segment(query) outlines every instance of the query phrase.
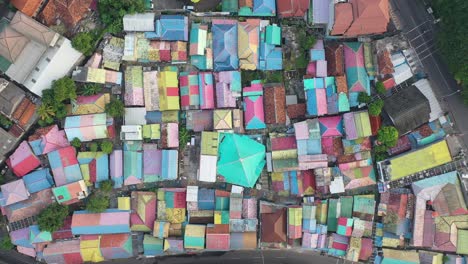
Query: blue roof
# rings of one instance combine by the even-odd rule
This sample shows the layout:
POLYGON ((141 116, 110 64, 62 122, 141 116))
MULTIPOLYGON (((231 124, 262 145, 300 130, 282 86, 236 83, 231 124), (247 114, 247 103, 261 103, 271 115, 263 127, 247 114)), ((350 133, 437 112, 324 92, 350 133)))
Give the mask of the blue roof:
POLYGON ((238 69, 239 65, 238 50, 238 32, 237 23, 232 24, 212 24, 213 40, 213 53, 214 71, 225 71, 234 70, 238 69))
POLYGON ((29 193, 33 193, 38 192, 45 189, 51 188, 53 185, 53 179, 51 174, 50 173, 49 169, 40 169, 42 170, 33 171, 33 172, 26 175, 22 178, 29 192, 29 193))
POLYGON ((175 41, 188 41, 188 19, 186 16, 178 15, 162 15, 160 19, 156 21, 155 25, 156 31, 156 35, 160 37, 162 40, 175 41))
POLYGON ((33 141, 29 141, 29 143, 32 149, 34 154, 36 155, 40 155, 44 152, 43 151, 44 146, 40 143, 42 143, 42 139, 39 138, 39 139, 33 141))
POLYGON ((199 189, 198 194, 198 209, 203 210, 214 210, 215 208, 215 190, 213 189, 207 189, 201 188, 203 189, 199 189))
POLYGON ((258 66, 260 70, 282 70, 283 68, 282 61, 283 63, 282 52, 282 48, 276 46, 272 44, 267 43, 262 40, 260 44, 259 55, 259 66, 258 66))
POLYGON ((317 100, 316 93, 315 89, 310 89, 305 91, 307 96, 307 114, 310 115, 315 116, 318 114, 317 105, 317 100))
POLYGON ((178 151, 176 150, 163 150, 162 153, 162 176, 163 180, 173 180, 177 179, 178 173, 178 151))
POLYGON ((148 124, 151 124, 162 123, 162 112, 160 111, 147 111, 145 117, 146 120, 148 124))
POLYGON ((270 16, 275 16, 276 14, 276 1, 274 0, 254 0, 253 7, 253 15, 270 16))
POLYGON ((206 55, 192 55, 190 56, 191 60, 191 64, 200 70, 207 70, 208 68, 207 63, 207 59, 206 55))

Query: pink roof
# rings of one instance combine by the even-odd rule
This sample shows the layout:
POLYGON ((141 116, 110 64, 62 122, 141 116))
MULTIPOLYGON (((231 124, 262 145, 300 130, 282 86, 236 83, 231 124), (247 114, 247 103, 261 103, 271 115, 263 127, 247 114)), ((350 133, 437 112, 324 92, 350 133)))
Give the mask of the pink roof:
POLYGON ((278 15, 283 18, 292 17, 303 17, 309 8, 310 1, 308 0, 278 0, 277 3, 278 15))
POLYGON ((7 161, 8 166, 12 168, 13 172, 18 176, 23 176, 27 174, 40 165, 39 159, 35 156, 31 149, 29 145, 26 141, 23 141, 7 161))
POLYGON ((317 115, 321 116, 327 114, 327 104, 326 89, 314 89, 316 90, 317 106, 317 115))
POLYGON ((233 94, 229 88, 229 85, 225 83, 218 82, 217 84, 216 82, 216 94, 217 106, 218 108, 231 107, 236 107, 236 99, 233 95, 233 94))
POLYGON ((304 121, 302 122, 294 123, 295 133, 296 139, 299 140, 305 140, 309 139, 309 129, 306 121, 304 121))
POLYGON ((354 67, 365 67, 363 45, 360 45, 360 46, 356 53, 352 48, 351 49, 348 45, 344 45, 345 67, 349 68, 354 67))
POLYGON ((99 68, 99 66, 102 60, 102 55, 98 53, 94 53, 90 59, 89 59, 85 65, 85 67, 95 68, 99 68))
POLYGON ((271 143, 271 147, 272 151, 281 150, 295 149, 297 148, 297 144, 296 139, 294 136, 289 136, 287 137, 282 137, 272 138, 270 139, 271 143))
POLYGON ((54 125, 54 126, 46 135, 42 136, 42 140, 45 145, 44 146, 43 153, 41 154, 46 154, 53 151, 69 146, 70 146, 70 144, 66 137, 65 131, 63 130, 59 130, 57 125, 54 125))
POLYGON ((167 137, 167 147, 170 148, 175 148, 179 147, 179 130, 178 123, 167 123, 166 126, 168 139, 167 137))
POLYGON ((308 65, 306 71, 306 75, 310 75, 310 77, 317 77, 317 61, 310 61, 308 65))
POLYGON ((317 64, 316 78, 317 77, 327 77, 327 61, 325 60, 320 60, 316 62, 317 64))
POLYGON ((36 257, 36 252, 34 248, 28 248, 20 246, 17 246, 17 251, 22 254, 27 255, 34 258, 36 257))
POLYGON ((111 211, 113 212, 93 213, 86 213, 76 214, 78 213, 73 214, 71 227, 87 226, 94 226, 107 225, 105 226, 114 225, 129 225, 130 213, 127 211, 111 211))
POLYGON ((354 115, 353 113, 346 113, 343 115, 345 134, 346 134, 346 138, 350 140, 359 138, 358 137, 357 132, 355 124, 354 115))
POLYGON ((319 118, 320 125, 326 127, 326 132, 322 133, 322 137, 331 136, 342 136, 342 134, 338 129, 338 127, 343 117, 339 116, 331 116, 329 117, 323 117, 319 118))
POLYGON ((114 178, 123 176, 123 154, 122 150, 114 150, 110 156, 110 176, 114 178))
POLYGON ((245 116, 245 123, 249 123, 249 121, 253 119, 252 118, 256 117, 264 123, 265 122, 264 117, 263 96, 256 96, 252 97, 248 97, 244 98, 244 102, 246 106, 245 109, 247 110, 244 112, 245 116))
POLYGON ((78 96, 76 100, 76 102, 78 105, 87 104, 95 103, 98 99, 105 95, 106 94, 95 94, 97 95, 85 96, 78 96))
POLYGON ((25 186, 24 182, 20 179, 3 185, 0 188, 2 192, 3 196, 2 200, 3 200, 2 204, 7 205, 13 204, 28 199, 30 195, 25 186))

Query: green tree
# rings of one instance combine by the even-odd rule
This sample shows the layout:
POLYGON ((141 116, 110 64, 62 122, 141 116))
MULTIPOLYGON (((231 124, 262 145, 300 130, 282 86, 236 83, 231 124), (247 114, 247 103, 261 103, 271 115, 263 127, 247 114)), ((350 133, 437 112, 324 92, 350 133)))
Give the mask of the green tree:
POLYGON ((120 100, 115 99, 111 99, 109 103, 106 105, 105 110, 108 115, 116 118, 123 117, 125 113, 125 107, 122 101, 120 100))
POLYGON ((307 51, 313 47, 315 45, 317 41, 315 37, 316 36, 306 34, 305 31, 301 31, 298 36, 298 42, 300 46, 302 49, 307 51))
POLYGON ((365 92, 360 92, 358 95, 358 102, 361 104, 366 104, 370 103, 372 99, 371 96, 370 96, 365 92))
POLYGON ((306 56, 301 55, 297 57, 296 56, 295 63, 296 69, 304 69, 308 66, 309 62, 309 58, 306 56))
POLYGON ((54 119, 52 118, 48 118, 44 120, 40 119, 39 118, 38 124, 39 126, 44 127, 48 126, 54 123, 54 119))
POLYGON ((379 116, 381 113, 382 109, 384 105, 384 101, 382 99, 378 99, 373 102, 369 104, 369 115, 372 116, 379 116))
POLYGON ((76 34, 74 38, 72 40, 72 44, 73 48, 74 48, 82 53, 86 56, 90 56, 93 53, 96 40, 94 38, 93 34, 89 32, 81 32, 77 34, 76 34))
POLYGON ((54 94, 54 98, 56 102, 62 102, 66 100, 72 99, 76 99, 76 86, 74 81, 69 77, 63 77, 52 82, 52 89, 54 94))
POLYGON ((11 241, 10 237, 7 235, 5 235, 2 240, 0 244, 0 249, 3 250, 10 250, 14 248, 14 246, 12 242, 11 241))
POLYGON ((55 107, 55 117, 60 120, 65 118, 66 117, 68 113, 65 105, 61 103, 58 103, 55 107))
POLYGON ((93 152, 97 152, 99 147, 97 143, 96 142, 92 142, 89 147, 90 151, 93 152))
POLYGON ((102 85, 100 84, 96 84, 92 83, 94 84, 87 84, 83 86, 80 90, 80 94, 83 95, 88 96, 97 94, 101 92, 102 90, 102 85))
POLYGON ((181 126, 179 129, 179 147, 182 149, 184 149, 187 145, 191 138, 191 134, 189 130, 187 130, 185 126, 181 126))
POLYGON ((379 130, 377 134, 377 139, 380 143, 381 144, 388 148, 394 147, 397 144, 399 136, 398 130, 395 127, 391 126, 384 126, 379 129, 379 130))
POLYGON ((48 104, 43 102, 39 107, 37 111, 40 120, 46 120, 55 117, 55 110, 54 106, 48 104))
POLYGON ((107 197, 103 195, 100 195, 95 193, 90 196, 86 205, 86 210, 87 210, 94 213, 99 213, 105 211, 109 206, 109 201, 107 197))
POLYGON ((110 141, 106 140, 102 142, 100 146, 101 150, 102 151, 107 154, 111 154, 113 150, 113 143, 110 141))
POLYGON ((376 84, 376 90, 378 94, 385 94, 387 90, 386 89, 383 82, 382 81, 378 81, 376 84))
POLYGON ((56 203, 50 205, 38 215, 38 220, 37 220, 40 230, 44 231, 55 232, 63 226, 65 218, 69 215, 69 210, 68 206, 64 206, 56 203))
POLYGON ((76 137, 75 138, 74 137, 70 143, 71 145, 72 146, 76 148, 80 148, 81 147, 81 143, 82 143, 80 139, 76 137))
POLYGON ((13 123, 13 122, 4 116, 0 114, 0 125, 6 128, 10 127, 13 123))
POLYGON ((101 191, 107 194, 108 194, 112 191, 113 187, 113 181, 111 180, 105 180, 107 181, 103 181, 99 183, 100 187, 99 187, 101 191))
POLYGON ((143 0, 121 0, 117 1, 113 0, 99 0, 98 3, 98 7, 99 15, 101 20, 107 27, 107 31, 111 33, 120 33, 123 29, 122 23, 122 19, 125 14, 139 13, 145 11, 145 5, 143 0))

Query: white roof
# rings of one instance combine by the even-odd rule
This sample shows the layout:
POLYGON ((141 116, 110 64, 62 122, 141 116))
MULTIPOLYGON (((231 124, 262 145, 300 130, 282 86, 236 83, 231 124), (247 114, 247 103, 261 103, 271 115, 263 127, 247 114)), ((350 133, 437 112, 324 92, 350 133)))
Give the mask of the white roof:
POLYGON ((125 108, 124 124, 127 125, 146 125, 146 118, 145 120, 146 112, 146 108, 144 107, 138 107, 134 108, 125 108))
POLYGON ((135 61, 136 59, 135 48, 136 42, 136 38, 134 34, 132 33, 130 33, 125 35, 124 47, 124 51, 123 55, 122 60, 131 61, 135 61))
POLYGON ((217 156, 201 155, 200 158, 200 166, 198 175, 198 179, 199 181, 208 182, 215 182, 216 180, 217 168, 217 156))
POLYGON ((121 126, 121 140, 142 140, 142 127, 138 125, 125 125, 121 126))
POLYGON ((139 14, 128 14, 123 17, 123 21, 124 31, 138 31, 140 32, 155 31, 155 24, 154 22, 155 18, 155 14, 153 13, 141 13, 139 14))
POLYGON ((186 201, 189 202, 198 202, 198 186, 187 186, 186 201))
POLYGON ((409 79, 413 76, 413 74, 410 67, 406 62, 395 67, 394 66, 395 73, 394 71, 393 75, 396 85, 400 84, 409 79))
POLYGON ((429 121, 431 122, 435 120, 444 115, 444 112, 441 107, 438 100, 437 99, 429 82, 427 79, 421 79, 414 83, 414 84, 428 100, 430 105, 431 112, 430 115, 430 119, 429 121))
POLYGON ((344 184, 343 179, 344 178, 340 176, 338 177, 334 177, 334 179, 331 183, 329 187, 330 189, 330 193, 334 194, 337 193, 341 193, 345 192, 344 184))

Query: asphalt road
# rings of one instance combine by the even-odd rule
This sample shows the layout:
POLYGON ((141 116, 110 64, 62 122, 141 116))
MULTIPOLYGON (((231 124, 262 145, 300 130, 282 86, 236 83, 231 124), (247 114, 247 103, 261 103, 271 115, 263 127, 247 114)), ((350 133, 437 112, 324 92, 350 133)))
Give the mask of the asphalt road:
POLYGON ((424 67, 426 73, 435 93, 442 102, 445 102, 446 109, 452 113, 453 120, 458 131, 461 135, 466 149, 468 145, 468 106, 464 105, 461 96, 457 91, 461 88, 456 82, 450 73, 437 48, 435 38, 438 27, 434 22, 432 15, 427 12, 425 5, 424 0, 390 0, 394 10, 395 14, 400 20, 403 32, 416 52, 424 67))
MULTIPOLYGON (((250 251, 236 251, 212 253, 206 253, 201 256, 192 255, 168 257, 140 259, 140 260, 133 259, 117 260, 110 262, 101 262, 111 264, 115 263, 136 264, 146 264, 150 263, 159 264, 240 264, 238 263, 247 264, 308 264, 312 263, 317 264, 332 264, 345 263, 345 260, 320 255, 316 252, 308 251, 284 250, 254 250, 250 251)), ((348 261, 347 263, 352 263, 348 261)))

